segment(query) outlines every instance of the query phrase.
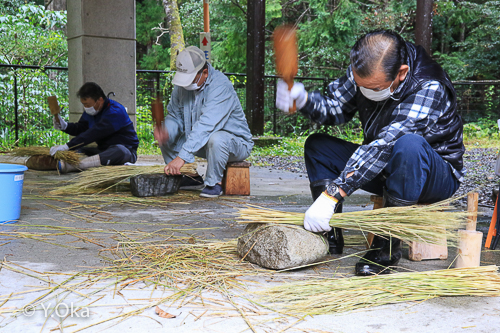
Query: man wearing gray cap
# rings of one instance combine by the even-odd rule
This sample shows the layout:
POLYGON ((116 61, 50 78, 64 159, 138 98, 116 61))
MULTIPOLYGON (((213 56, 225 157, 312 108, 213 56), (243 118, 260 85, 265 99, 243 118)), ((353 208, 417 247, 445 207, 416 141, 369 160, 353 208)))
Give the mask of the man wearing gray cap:
POLYGON ((199 189, 206 185, 199 196, 206 197, 219 197, 222 193, 221 181, 227 162, 241 161, 249 156, 253 145, 252 137, 241 104, 230 80, 222 73, 214 69, 206 60, 203 51, 192 45, 178 54, 176 61, 176 73, 173 79, 174 88, 167 108, 168 112, 163 127, 155 129, 155 137, 158 141, 166 164, 165 171, 166 175, 179 175, 181 167, 186 163, 193 163, 196 155, 207 159, 207 170, 205 180, 199 175, 184 176, 181 185, 180 189, 199 189))

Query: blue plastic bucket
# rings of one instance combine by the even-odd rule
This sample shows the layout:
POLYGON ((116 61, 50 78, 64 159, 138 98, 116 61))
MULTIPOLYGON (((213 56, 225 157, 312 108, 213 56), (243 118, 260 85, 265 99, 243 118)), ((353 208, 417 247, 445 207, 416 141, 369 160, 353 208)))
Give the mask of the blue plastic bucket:
POLYGON ((24 172, 28 169, 26 166, 13 164, 0 164, 0 224, 7 224, 16 222, 20 217, 22 193, 24 176, 24 172))

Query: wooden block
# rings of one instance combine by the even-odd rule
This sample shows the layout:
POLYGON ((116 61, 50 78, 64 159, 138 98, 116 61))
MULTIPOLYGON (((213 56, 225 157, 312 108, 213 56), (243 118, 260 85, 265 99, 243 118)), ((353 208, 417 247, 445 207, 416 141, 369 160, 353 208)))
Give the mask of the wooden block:
POLYGON ((441 243, 442 245, 433 244, 417 242, 410 242, 409 251, 409 260, 415 261, 428 260, 438 259, 442 260, 446 260, 448 257, 448 249, 446 241, 446 237, 443 237, 441 243))
POLYGON ((378 209, 383 207, 383 197, 375 195, 371 195, 370 198, 370 199, 374 204, 373 210, 374 209, 378 209))
MULTIPOLYGON (((444 260, 448 258, 448 251, 447 244, 445 236, 442 241, 441 245, 432 244, 416 242, 410 242, 409 253, 409 259, 413 261, 429 260, 436 259, 444 260)), ((373 209, 378 209, 383 207, 383 197, 375 195, 371 195, 370 199, 374 204, 373 209)), ((367 237, 368 244, 367 245, 367 249, 371 246, 374 236, 372 233, 369 233, 367 237)))
POLYGON ((467 230, 458 230, 459 236, 458 252, 458 256, 455 265, 456 268, 474 267, 480 267, 480 262, 481 248, 483 236, 482 232, 467 230))
POLYGON ((250 175, 249 168, 251 165, 251 163, 244 161, 239 161, 237 162, 229 162, 226 167, 226 168, 222 182, 223 189, 225 195, 250 195, 250 175))
POLYGON ((468 193, 468 211, 469 215, 467 219, 466 230, 475 231, 476 229, 477 218, 478 204, 478 195, 477 191, 472 193, 468 193))

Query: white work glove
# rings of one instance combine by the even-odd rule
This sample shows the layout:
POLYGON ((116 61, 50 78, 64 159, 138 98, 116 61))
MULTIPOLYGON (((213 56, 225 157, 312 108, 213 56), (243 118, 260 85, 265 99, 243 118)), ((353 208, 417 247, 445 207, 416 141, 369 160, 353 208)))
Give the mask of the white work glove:
POLYGON ((54 146, 50 148, 50 155, 53 156, 59 151, 65 151, 69 150, 69 148, 67 144, 63 144, 65 145, 60 145, 54 146))
POLYGON ((337 202, 333 199, 329 197, 323 192, 315 201, 305 213, 304 224, 304 228, 309 231, 314 232, 326 232, 331 230, 329 223, 334 213, 337 202))
POLYGON ((66 129, 68 124, 58 113, 57 115, 53 117, 53 124, 55 129, 58 130, 62 130, 62 131, 66 129), (58 117, 60 124, 58 124, 55 117, 57 116, 58 117))
POLYGON ((286 113, 293 107, 293 103, 295 99, 297 109, 300 109, 306 104, 308 95, 305 89, 303 84, 299 82, 296 83, 295 82, 290 92, 288 89, 288 84, 281 79, 279 79, 277 84, 276 103, 276 107, 286 113))

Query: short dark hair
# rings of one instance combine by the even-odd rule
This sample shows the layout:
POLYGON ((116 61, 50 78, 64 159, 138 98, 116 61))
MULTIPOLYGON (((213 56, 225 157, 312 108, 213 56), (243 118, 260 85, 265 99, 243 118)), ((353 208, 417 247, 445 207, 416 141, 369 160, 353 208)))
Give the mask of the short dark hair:
POLYGON ((82 99, 91 98, 96 101, 97 101, 101 96, 104 100, 106 97, 102 89, 97 83, 93 82, 85 82, 78 91, 77 93, 77 97, 82 99))
POLYGON ((197 75, 201 73, 206 69, 208 68, 208 61, 206 61, 203 67, 198 71, 197 75))
POLYGON ((375 70, 380 70, 384 72, 388 80, 393 81, 396 77, 401 65, 406 63, 407 54, 405 41, 399 34, 391 30, 375 30, 366 34, 359 39, 352 48, 350 52, 350 59, 352 67, 356 74, 363 78, 371 76, 375 70))

